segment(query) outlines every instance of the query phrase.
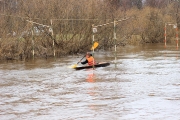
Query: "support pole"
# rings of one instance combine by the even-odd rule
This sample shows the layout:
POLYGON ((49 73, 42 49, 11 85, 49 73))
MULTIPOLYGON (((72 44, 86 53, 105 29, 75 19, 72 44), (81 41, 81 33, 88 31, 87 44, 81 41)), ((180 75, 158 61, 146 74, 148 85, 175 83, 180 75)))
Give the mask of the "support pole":
POLYGON ((115 50, 115 63, 116 65, 117 55, 117 51, 116 38, 116 21, 114 19, 114 38, 115 50))
POLYGON ((176 23, 176 39, 177 51, 178 49, 178 27, 176 23))
POLYGON ((165 25, 165 29, 164 27, 165 33, 164 34, 165 38, 164 43, 165 41, 165 49, 166 47, 166 22, 165 25))
MULTIPOLYGON (((93 50, 92 48, 93 54, 93 58, 94 56, 94 35, 97 31, 97 28, 93 26, 95 25, 93 23, 92 28, 92 42, 93 50)), ((94 64, 93 65, 93 70, 94 68, 94 64)), ((92 62, 94 63, 94 61, 92 62)))
MULTIPOLYGON (((95 34, 94 29, 94 25, 92 25, 92 31, 93 31, 92 35, 93 33, 92 38, 92 47, 94 43, 94 32, 95 34)), ((93 55, 94 55, 94 46, 92 50, 93 50, 93 55)), ((93 57, 94 57, 94 56, 93 56, 93 57)))
POLYGON ((55 44, 53 31, 52 25, 53 23, 52 22, 52 18, 51 20, 51 31, 53 42, 53 46, 54 58, 55 56, 55 44))
POLYGON ((34 59, 34 35, 33 26, 33 22, 32 24, 32 31, 31 29, 32 35, 32 49, 33 61, 34 59))
MULTIPOLYGON (((92 47, 94 43, 94 34, 93 32, 93 36, 92 47)), ((94 46, 93 48, 93 54, 92 55, 94 59, 94 46)), ((93 62, 93 70, 94 68, 94 60, 93 62)))
POLYGON ((176 29, 176 47, 178 51, 178 46, 179 48, 178 43, 179 42, 178 39, 179 39, 178 36, 178 28, 177 23, 175 24, 168 22, 170 23, 165 23, 165 35, 164 33, 165 37, 165 48, 166 46, 166 27, 167 25, 174 26, 172 27, 176 29))

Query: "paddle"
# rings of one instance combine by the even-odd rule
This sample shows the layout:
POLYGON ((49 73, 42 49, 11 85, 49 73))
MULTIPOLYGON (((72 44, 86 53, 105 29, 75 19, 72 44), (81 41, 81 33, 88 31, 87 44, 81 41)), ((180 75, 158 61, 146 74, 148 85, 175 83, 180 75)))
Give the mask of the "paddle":
POLYGON ((91 49, 92 50, 96 48, 98 48, 96 47, 100 44, 98 42, 94 42, 94 43, 91 49))
MULTIPOLYGON (((93 47, 92 45, 91 50, 95 49, 95 47, 96 49, 99 44, 98 42, 94 42, 93 47)), ((77 66, 86 55, 84 55, 78 63, 77 61, 77 64, 71 66, 71 68, 76 68, 77 66)))

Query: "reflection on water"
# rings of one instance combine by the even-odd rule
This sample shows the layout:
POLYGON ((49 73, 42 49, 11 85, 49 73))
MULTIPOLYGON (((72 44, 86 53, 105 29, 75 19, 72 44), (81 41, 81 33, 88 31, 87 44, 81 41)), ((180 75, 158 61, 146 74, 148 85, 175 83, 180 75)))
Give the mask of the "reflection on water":
POLYGON ((95 83, 95 77, 94 70, 93 69, 89 69, 87 70, 88 72, 87 82, 93 83, 94 81, 95 83))
MULTIPOLYGON (((87 81, 88 83, 92 83, 91 87, 88 88, 87 93, 89 96, 90 97, 91 97, 90 101, 94 101, 92 100, 95 99, 97 95, 96 89, 98 88, 95 86, 95 81, 96 83, 95 78, 94 70, 92 69, 87 69, 86 71, 88 75, 87 77, 87 81)), ((91 103, 90 102, 88 106, 90 110, 96 110, 97 109, 96 105, 92 102, 91 103)))
POLYGON ((98 52, 94 55, 98 62, 109 61, 113 64, 104 68, 97 68, 94 70, 91 69, 76 71, 67 67, 77 62, 80 58, 67 57, 63 59, 58 59, 38 60, 23 62, 25 61, 9 61, 0 63, 0 118, 3 120, 46 120, 50 119, 57 120, 82 120, 86 119, 91 120, 168 120, 179 120, 180 116, 180 63, 180 51, 176 50, 174 46, 167 46, 165 50, 162 44, 149 46, 134 47, 130 46, 118 48, 117 59, 117 64, 113 63, 114 59, 113 52, 98 52))

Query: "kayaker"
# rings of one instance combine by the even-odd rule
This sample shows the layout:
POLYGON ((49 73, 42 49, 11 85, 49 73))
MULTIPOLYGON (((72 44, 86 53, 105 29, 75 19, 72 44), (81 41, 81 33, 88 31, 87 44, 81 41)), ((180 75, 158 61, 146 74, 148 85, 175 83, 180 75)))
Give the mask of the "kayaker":
POLYGON ((82 64, 86 64, 87 62, 89 66, 91 66, 95 64, 94 58, 93 57, 91 53, 87 53, 86 56, 86 60, 82 62, 80 63, 82 64))

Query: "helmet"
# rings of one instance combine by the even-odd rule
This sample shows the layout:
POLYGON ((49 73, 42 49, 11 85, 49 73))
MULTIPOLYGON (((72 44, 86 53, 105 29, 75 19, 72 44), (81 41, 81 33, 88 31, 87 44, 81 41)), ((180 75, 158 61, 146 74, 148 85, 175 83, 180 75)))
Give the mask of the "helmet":
POLYGON ((92 54, 88 52, 87 51, 87 55, 92 56, 92 54))

